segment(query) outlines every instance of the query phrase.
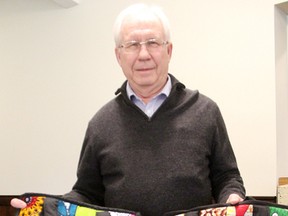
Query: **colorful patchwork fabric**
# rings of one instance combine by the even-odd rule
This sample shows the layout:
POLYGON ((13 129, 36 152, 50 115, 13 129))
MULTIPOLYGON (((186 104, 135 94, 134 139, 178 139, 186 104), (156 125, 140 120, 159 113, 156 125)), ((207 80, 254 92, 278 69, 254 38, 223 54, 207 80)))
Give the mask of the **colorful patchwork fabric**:
POLYGON ((202 206, 188 210, 170 212, 165 214, 164 216, 288 216, 288 206, 268 202, 253 200, 247 200, 237 205, 223 204, 215 204, 206 206, 202 206))
MULTIPOLYGON (((141 213, 132 211, 120 209, 103 207, 69 200, 58 196, 43 194, 27 193, 21 196, 21 199, 27 203, 27 207, 18 211, 16 216, 141 216, 141 213)), ((273 203, 254 200, 247 200, 236 205, 224 204, 216 204, 198 207, 187 210, 181 210, 167 213, 163 216, 288 216, 288 206, 273 203)))
POLYGON ((24 201, 27 203, 27 207, 23 209, 21 209, 21 211, 19 215, 24 216, 40 215, 42 213, 44 201, 44 197, 40 196, 27 196, 29 197, 24 197, 23 200, 24 201))
POLYGON ((26 208, 22 209, 17 212, 16 216, 141 216, 140 213, 127 210, 117 209, 113 208, 109 208, 98 206, 92 205, 85 203, 77 202, 61 198, 62 197, 45 194, 27 193, 23 195, 22 194, 21 199, 27 203, 26 208))

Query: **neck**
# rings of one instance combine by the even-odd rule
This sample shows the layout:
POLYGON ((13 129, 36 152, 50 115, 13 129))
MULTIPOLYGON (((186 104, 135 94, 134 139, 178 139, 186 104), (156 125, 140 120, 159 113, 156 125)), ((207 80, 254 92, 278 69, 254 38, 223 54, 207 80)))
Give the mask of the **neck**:
POLYGON ((143 86, 141 87, 133 86, 133 84, 129 83, 135 94, 146 104, 155 96, 159 93, 161 92, 165 85, 167 81, 167 78, 161 85, 153 86, 143 86))

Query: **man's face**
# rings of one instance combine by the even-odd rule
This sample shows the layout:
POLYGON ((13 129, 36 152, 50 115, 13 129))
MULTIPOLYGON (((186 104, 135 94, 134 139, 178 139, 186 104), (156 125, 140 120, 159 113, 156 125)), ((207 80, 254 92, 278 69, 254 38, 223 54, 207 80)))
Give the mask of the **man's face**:
MULTIPOLYGON (((160 46, 156 49, 152 51, 146 48, 146 44, 142 44, 138 50, 139 51, 129 52, 124 48, 116 48, 115 51, 118 62, 122 69, 124 74, 129 82, 131 86, 134 90, 138 89, 143 89, 147 88, 157 89, 163 87, 167 79, 168 67, 172 52, 172 44, 168 43, 160 46)), ((165 42, 165 38, 163 28, 160 22, 131 22, 127 21, 124 25, 121 32, 121 44, 131 41, 135 41, 142 42, 146 41, 150 39, 156 39, 162 42, 165 42)))

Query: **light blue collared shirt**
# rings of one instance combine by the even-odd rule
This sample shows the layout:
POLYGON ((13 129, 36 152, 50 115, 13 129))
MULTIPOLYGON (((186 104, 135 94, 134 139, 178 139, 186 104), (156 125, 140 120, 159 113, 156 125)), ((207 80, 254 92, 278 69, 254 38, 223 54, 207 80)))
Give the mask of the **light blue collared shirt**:
POLYGON ((168 74, 168 79, 163 89, 146 104, 138 97, 132 89, 128 81, 127 84, 126 89, 128 97, 133 103, 137 106, 149 117, 151 117, 157 110, 162 104, 169 95, 171 91, 172 85, 170 76, 168 74))

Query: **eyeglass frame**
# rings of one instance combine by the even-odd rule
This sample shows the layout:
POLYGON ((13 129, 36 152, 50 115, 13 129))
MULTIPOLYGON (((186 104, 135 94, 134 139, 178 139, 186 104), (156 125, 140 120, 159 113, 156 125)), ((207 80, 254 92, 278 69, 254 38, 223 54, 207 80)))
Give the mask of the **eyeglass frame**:
POLYGON ((124 51, 128 53, 139 53, 142 45, 145 45, 146 48, 149 53, 153 52, 153 48, 155 49, 154 52, 155 51, 162 46, 169 44, 169 41, 165 41, 160 39, 155 38, 151 38, 144 41, 139 41, 133 40, 125 42, 119 45, 118 48, 124 48, 124 51), (153 45, 152 41, 153 42, 155 42, 154 44, 158 46, 156 47, 147 46, 147 44, 152 43, 149 45, 153 45), (135 44, 136 46, 134 50, 133 49, 129 50, 129 48, 133 47, 135 44), (151 50, 152 47, 152 52, 151 50))

